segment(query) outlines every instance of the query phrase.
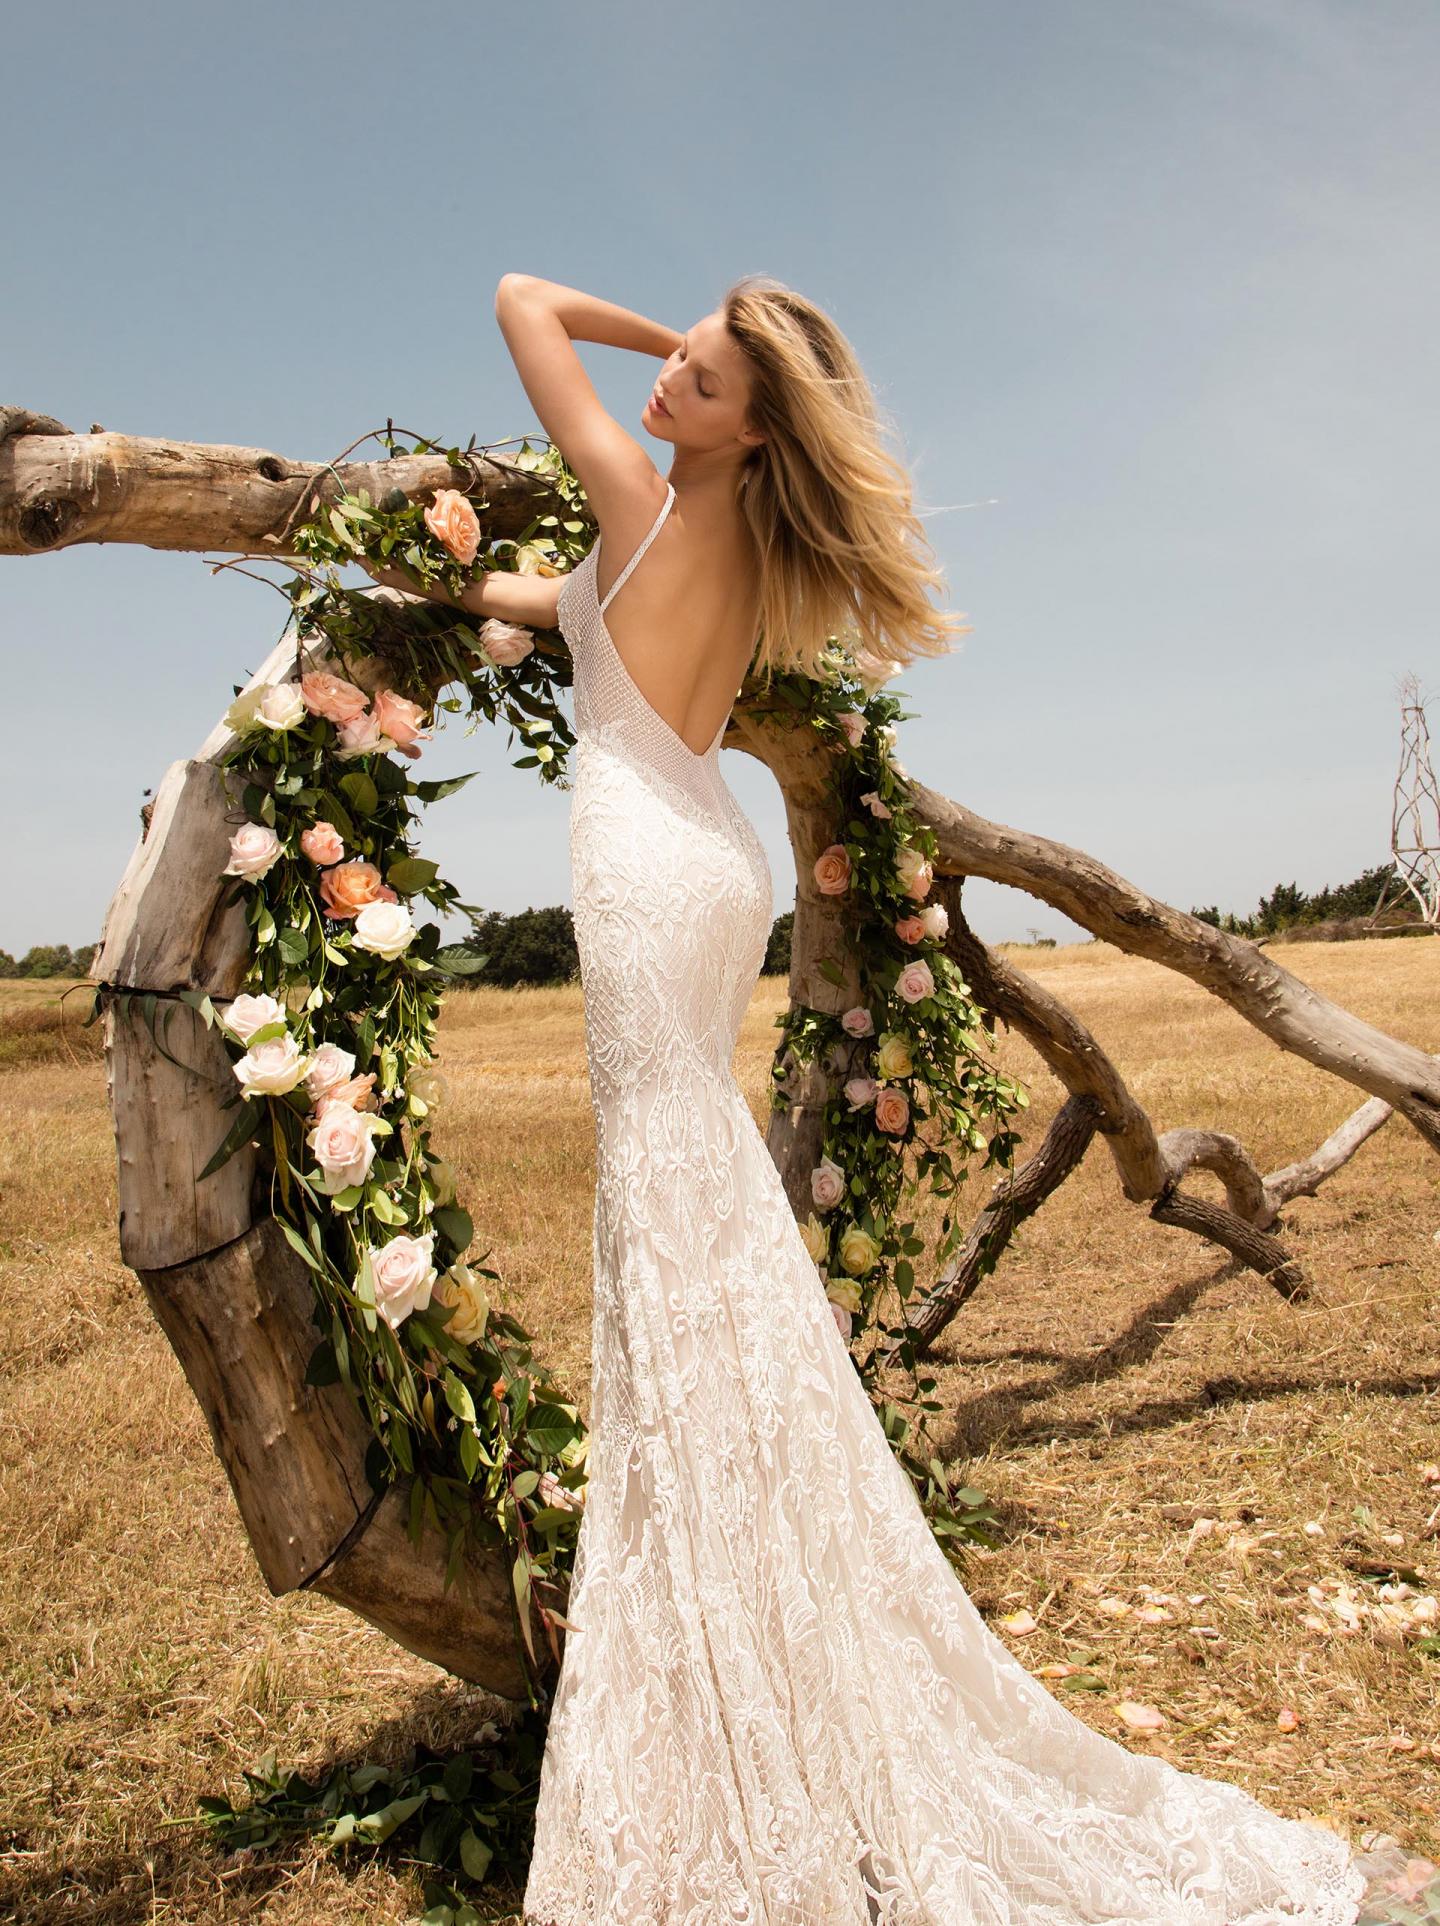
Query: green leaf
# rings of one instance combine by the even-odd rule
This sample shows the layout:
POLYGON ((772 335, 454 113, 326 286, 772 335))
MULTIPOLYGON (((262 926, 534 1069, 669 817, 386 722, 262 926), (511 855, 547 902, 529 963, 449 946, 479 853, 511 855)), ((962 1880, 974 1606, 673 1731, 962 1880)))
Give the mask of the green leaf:
POLYGON ((454 1371, 447 1369, 443 1375, 442 1384, 447 1403, 455 1416, 471 1426, 476 1422, 476 1412, 470 1391, 454 1371))
POLYGON ((363 771, 357 770, 348 773, 340 779, 339 786, 359 816, 368 817, 375 811, 378 803, 378 793, 374 780, 363 771))
POLYGON ((432 1222, 441 1236, 456 1249, 462 1252, 468 1248, 474 1237, 473 1221, 468 1212, 456 1205, 438 1209, 433 1213, 432 1222))
POLYGON ((478 772, 472 772, 466 775, 454 778, 422 781, 411 785, 412 793, 421 801, 428 804, 454 794, 472 780, 478 772))
POLYGON ((407 856, 392 861, 386 871, 386 880, 388 884, 402 894, 412 894, 424 888, 434 880, 438 873, 438 864, 428 860, 407 856))
POLYGON ((493 1856, 492 1849, 472 1829, 467 1828, 461 1836, 459 1848, 462 1865, 468 1876, 478 1883, 485 1881, 493 1856))

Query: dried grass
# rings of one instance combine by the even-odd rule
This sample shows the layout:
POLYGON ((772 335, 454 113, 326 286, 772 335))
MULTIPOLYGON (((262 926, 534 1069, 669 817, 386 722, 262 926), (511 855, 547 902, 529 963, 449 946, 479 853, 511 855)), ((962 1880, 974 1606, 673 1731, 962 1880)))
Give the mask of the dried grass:
MULTIPOLYGON (((1124 1204, 1100 1143, 939 1343, 940 1442, 1001 1505, 1010 1531, 1002 1550, 973 1557, 968 1585, 989 1613, 1031 1612, 1038 1629, 1012 1638, 1028 1666, 1084 1662, 1103 1689, 1054 1688, 1101 1729, 1356 1835, 1381 1827, 1432 1853, 1440 1846, 1435 1661, 1362 1632, 1317 1631, 1307 1585, 1357 1579, 1357 1564, 1412 1563, 1436 1582, 1437 1432, 1440 1168, 1410 1129, 1392 1121, 1324 1191, 1288 1211, 1286 1235, 1311 1277, 1311 1299, 1293 1306, 1208 1247, 1124 1204), (1122 1727, 1115 1707, 1127 1699, 1160 1707, 1167 1724, 1148 1739, 1122 1727), (1170 1620, 1136 1618, 1148 1587, 1176 1601, 1170 1620)), ((413 1918, 421 1890, 415 1873, 298 1847, 254 1863, 226 1862, 186 1821, 200 1793, 229 1788, 266 1750, 303 1767, 467 1741, 490 1703, 320 1597, 266 1593, 197 1406, 114 1243, 113 1149, 99 1064, 62 1058, 0 1063, 11 1128, 0 1139, 0 1502, 6 1553, 0 1572, 0 1914, 17 1920, 383 1922, 413 1918)), ((589 1408, 589 1232, 593 1155, 578 989, 467 994, 450 1005, 442 1034, 455 1097, 440 1129, 506 1291, 583 1407, 589 1408)), ((1016 957, 1093 1024, 1161 1125, 1223 1121, 1270 1167, 1314 1145, 1360 1096, 1272 1047, 1204 992, 1101 944, 1016 957)), ((1290 945, 1285 965, 1398 1035, 1440 1049, 1431 949, 1418 942, 1290 945)), ((761 1118, 781 983, 757 989, 736 1061, 761 1118)), ((1030 1083, 1029 1141, 1044 1131, 1060 1092, 1024 1044, 1003 1038, 1004 1064, 1030 1083)), ((4 986, 0 1022, 53 1000, 57 986, 4 986)))

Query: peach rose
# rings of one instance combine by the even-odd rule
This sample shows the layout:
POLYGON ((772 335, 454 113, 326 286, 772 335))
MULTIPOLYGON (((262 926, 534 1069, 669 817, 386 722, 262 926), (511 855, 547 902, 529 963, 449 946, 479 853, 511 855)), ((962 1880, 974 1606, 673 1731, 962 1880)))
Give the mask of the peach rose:
POLYGON ((858 1038, 873 1034, 874 1027, 872 1015, 865 1006, 856 1006, 843 1013, 841 1020, 842 1027, 848 1035, 858 1038))
POLYGON ((319 880, 320 895, 326 912, 333 920, 353 919, 364 906, 377 901, 397 902, 397 893, 382 883, 380 869, 371 862, 357 859, 342 863, 323 871, 319 880))
POLYGON ((850 884, 851 864, 849 855, 843 844, 836 843, 827 847, 816 861, 813 872, 817 886, 823 894, 838 895, 846 892, 850 884))
POLYGON ((403 754, 417 758, 421 752, 417 745, 426 711, 423 706, 400 695, 392 689, 383 688, 374 695, 372 710, 377 727, 403 754))
POLYGON ((532 630, 522 626, 505 622, 497 618, 489 618, 480 626, 479 637, 483 654, 496 666, 513 667, 534 649, 532 630))
POLYGON ((925 924, 919 915, 910 915, 896 920, 894 927, 896 935, 901 942, 911 945, 919 944, 925 937, 927 933, 925 924))
POLYGON ((833 1208, 843 1197, 846 1185, 845 1174, 841 1168, 826 1156, 812 1171, 811 1178, 812 1200, 821 1211, 833 1208))
POLYGON ((264 824, 246 823, 230 839, 230 861, 222 873, 255 880, 263 876, 282 855, 282 847, 274 829, 264 824))
POLYGON ((915 1003, 933 994, 935 987, 934 979, 929 966, 922 958, 909 964, 900 973, 896 982, 896 991, 906 1002, 915 1003))
POLYGON ((892 1086, 884 1086, 879 1090, 875 1100, 874 1114, 876 1127, 880 1130, 893 1135, 903 1134, 908 1124, 910 1111, 908 1100, 904 1092, 892 1086))
POLYGON ((877 790, 872 790, 861 795, 860 801, 868 807, 873 816, 879 819, 890 819, 894 813, 881 799, 877 790))
POLYGON ((424 511, 424 520, 431 533, 462 565, 469 566, 477 556, 481 531, 475 510, 465 495, 458 490, 446 488, 436 491, 433 502, 424 511))
POLYGON ((401 1233, 381 1247, 368 1249, 377 1310, 394 1329, 414 1310, 428 1307, 436 1274, 433 1260, 434 1232, 417 1237, 401 1233))
POLYGON ((847 737, 852 748, 859 746, 867 727, 867 719, 862 711, 852 710, 838 713, 835 720, 847 737))
POLYGON ((336 1085, 326 1093, 322 1100, 323 1107, 328 1107, 333 1104, 347 1105, 357 1110, 372 1110, 378 1107, 373 1093, 376 1077, 376 1072, 367 1072, 336 1085))
POLYGON ((923 900, 931 888, 933 879, 933 867, 917 848, 907 845, 898 854, 896 861, 896 875, 904 892, 916 900, 923 900))
POLYGON ((334 825, 327 820, 320 820, 304 831, 299 839, 302 853, 319 866, 333 865, 342 861, 345 852, 342 838, 334 825))
POLYGON ((301 698, 310 713, 336 725, 352 722, 363 714, 367 706, 366 693, 351 682, 326 671, 312 670, 302 675, 299 686, 301 698))

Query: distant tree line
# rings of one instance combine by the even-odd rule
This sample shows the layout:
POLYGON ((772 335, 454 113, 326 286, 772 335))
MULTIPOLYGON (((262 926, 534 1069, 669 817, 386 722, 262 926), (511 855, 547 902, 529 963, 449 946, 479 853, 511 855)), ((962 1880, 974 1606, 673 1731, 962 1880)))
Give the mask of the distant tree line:
POLYGON ((93 943, 73 949, 67 945, 44 945, 32 947, 18 960, 8 952, 0 950, 0 978, 23 978, 82 977, 87 974, 98 946, 93 943))
MULTIPOLYGON (((571 911, 561 905, 508 914, 489 910, 473 917, 471 934, 447 952, 451 957, 458 948, 485 960, 456 980, 460 985, 521 986, 550 986, 578 980, 579 965, 571 911)), ((762 965, 762 974, 788 974, 794 910, 774 919, 762 965)))
MULTIPOLYGON (((1387 884, 1394 884, 1393 866, 1385 864, 1367 870, 1350 883, 1309 894, 1293 882, 1277 884, 1269 895, 1262 897, 1256 910, 1249 917, 1220 912, 1216 906, 1191 908, 1193 917, 1229 932, 1254 938, 1321 925, 1357 925, 1375 913, 1387 884)), ((1412 900, 1392 896, 1386 908, 1386 922, 1393 925, 1418 924, 1418 913, 1412 900)))

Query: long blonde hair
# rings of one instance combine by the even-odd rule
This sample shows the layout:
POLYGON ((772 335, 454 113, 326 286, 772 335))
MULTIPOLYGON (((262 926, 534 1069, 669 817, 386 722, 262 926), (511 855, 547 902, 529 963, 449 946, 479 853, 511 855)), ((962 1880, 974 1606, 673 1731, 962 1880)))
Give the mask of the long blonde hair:
POLYGON ((767 438, 747 459, 739 486, 739 504, 755 542, 760 566, 760 639, 754 667, 763 676, 794 669, 816 678, 831 638, 869 671, 949 652, 952 635, 971 629, 960 615, 936 610, 928 592, 945 584, 922 524, 913 509, 910 479, 902 463, 881 444, 891 426, 882 420, 873 392, 847 339, 823 309, 769 275, 750 274, 731 284, 719 306, 729 332, 747 359, 753 379, 748 423, 767 438))

